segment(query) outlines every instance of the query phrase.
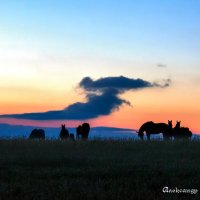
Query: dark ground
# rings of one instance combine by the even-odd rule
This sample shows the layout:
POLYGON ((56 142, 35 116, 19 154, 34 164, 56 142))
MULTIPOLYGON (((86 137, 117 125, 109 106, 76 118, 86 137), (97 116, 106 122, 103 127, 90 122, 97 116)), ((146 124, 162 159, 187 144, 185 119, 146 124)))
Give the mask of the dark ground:
POLYGON ((163 194, 162 189, 166 186, 173 188, 200 189, 200 141, 183 142, 173 142, 153 141, 149 142, 133 141, 93 141, 72 143, 61 141, 41 141, 19 140, 0 140, 0 199, 10 200, 11 199, 21 200, 32 199, 43 199, 52 200, 56 199, 79 200, 121 200, 144 199, 148 200, 173 199, 200 199, 200 191, 196 195, 188 194, 163 194))

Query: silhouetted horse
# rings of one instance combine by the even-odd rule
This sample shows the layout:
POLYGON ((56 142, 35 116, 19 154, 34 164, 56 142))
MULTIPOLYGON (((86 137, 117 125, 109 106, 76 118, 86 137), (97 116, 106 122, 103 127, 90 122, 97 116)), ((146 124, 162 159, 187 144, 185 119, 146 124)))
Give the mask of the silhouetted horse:
POLYGON ((45 131, 42 129, 36 129, 32 130, 32 131, 29 137, 31 139, 45 139, 45 131))
POLYGON ((81 130, 82 128, 80 124, 76 129, 77 139, 80 139, 80 137, 82 134, 81 130))
POLYGON ((173 127, 172 120, 168 120, 168 125, 170 138, 172 139, 173 133, 173 127))
POLYGON ((169 129, 171 132, 172 134, 173 128, 172 120, 168 120, 168 123, 169 129))
POLYGON ((60 137, 62 140, 70 138, 69 137, 69 133, 67 129, 65 128, 65 124, 61 125, 60 137))
POLYGON ((82 138, 84 139, 88 139, 90 129, 90 125, 87 123, 83 123, 82 126, 81 130, 82 132, 82 138))
POLYGON ((173 134, 174 138, 178 138, 177 137, 180 133, 180 129, 181 129, 180 125, 181 121, 177 121, 176 125, 173 129, 173 134))
POLYGON ((168 124, 162 123, 154 123, 153 121, 149 121, 149 122, 144 123, 140 128, 138 132, 138 136, 143 140, 144 134, 145 131, 148 140, 150 140, 150 135, 153 134, 157 134, 162 133, 163 135, 164 140, 170 139, 172 135, 171 134, 170 129, 168 124))
POLYGON ((175 140, 182 139, 191 139, 192 135, 192 133, 189 129, 188 127, 181 127, 180 125, 181 121, 177 121, 176 125, 173 130, 173 135, 175 140))
POLYGON ((91 126, 87 123, 83 123, 83 124, 78 126, 76 129, 77 135, 77 139, 80 139, 80 135, 83 140, 87 140, 89 135, 90 127, 91 126))

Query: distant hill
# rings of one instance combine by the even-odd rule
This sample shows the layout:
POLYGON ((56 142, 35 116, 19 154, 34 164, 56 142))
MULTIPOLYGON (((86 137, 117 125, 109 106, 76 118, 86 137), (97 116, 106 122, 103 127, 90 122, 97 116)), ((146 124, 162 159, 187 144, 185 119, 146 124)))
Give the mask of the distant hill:
MULTIPOLYGON (((138 139, 137 135, 136 130, 132 129, 127 129, 112 127, 107 127, 102 126, 98 127, 92 127, 90 133, 89 137, 92 139, 96 138, 99 139, 138 139)), ((33 129, 38 127, 29 126, 17 125, 0 124, 0 138, 27 138, 30 134, 33 129)), ((50 139, 54 139, 59 138, 60 128, 41 127, 45 130, 46 137, 50 139)), ((69 132, 75 134, 76 136, 76 129, 74 128, 68 128, 69 132)), ((162 138, 162 137, 161 133, 157 135, 153 135, 152 138, 162 138)), ((200 139, 200 135, 196 134, 193 134, 193 138, 198 139, 200 139)))
MULTIPOLYGON (((91 128, 90 137, 91 138, 133 138, 137 137, 135 130, 129 129, 118 128, 112 127, 106 127, 100 126, 102 127, 95 127, 91 128)), ((30 134, 33 129, 38 127, 29 126, 17 125, 0 124, 0 137, 3 138, 14 138, 18 137, 27 138, 30 134)), ((41 128, 45 130, 46 136, 48 138, 59 138, 60 128, 53 128, 47 127, 43 127, 41 128)), ((74 128, 68 128, 69 132, 75 134, 76 134, 76 129, 74 128)))

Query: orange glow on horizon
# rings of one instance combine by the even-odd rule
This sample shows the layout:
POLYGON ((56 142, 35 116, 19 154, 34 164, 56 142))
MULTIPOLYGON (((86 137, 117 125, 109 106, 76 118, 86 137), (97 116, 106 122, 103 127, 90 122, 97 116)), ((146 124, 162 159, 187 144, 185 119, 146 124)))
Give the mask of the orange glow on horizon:
MULTIPOLYGON (((124 128, 134 129, 138 129, 144 122, 148 121, 163 122, 167 123, 169 120, 173 120, 173 125, 175 125, 176 121, 182 121, 181 125, 190 128, 193 133, 200 133, 199 123, 200 107, 197 106, 200 101, 200 96, 193 97, 197 93, 197 89, 192 89, 185 94, 183 89, 179 86, 174 87, 164 88, 149 88, 149 89, 127 92, 120 97, 130 101, 132 105, 132 107, 125 105, 120 107, 120 109, 107 116, 102 116, 95 119, 87 120, 64 120, 42 121, 25 120, 15 119, 0 119, 0 123, 4 123, 45 127, 60 127, 60 124, 64 123, 69 127, 74 127, 86 121, 87 121, 93 126, 104 126, 124 128)), ((27 90, 26 90, 21 94, 19 94, 15 91, 10 101, 6 101, 6 95, 4 100, 0 99, 0 110, 1 114, 10 114, 38 112, 43 112, 51 110, 58 110, 63 108, 72 103, 79 101, 84 102, 84 95, 77 95, 76 91, 71 91, 63 95, 59 92, 55 93, 52 92, 43 94, 39 92, 40 96, 37 98, 36 92, 25 97, 23 96, 27 90)))
POLYGON ((170 120, 173 120, 173 126, 175 126, 177 120, 181 120, 181 126, 185 127, 189 127, 193 133, 199 133, 200 135, 200 129, 198 129, 198 125, 199 121, 198 116, 191 116, 192 120, 188 120, 189 115, 184 115, 180 114, 173 117, 173 115, 160 114, 144 113, 143 114, 134 112, 130 113, 126 111, 123 112, 116 112, 114 113, 109 116, 100 117, 96 119, 86 120, 56 120, 46 121, 26 120, 9 118, 4 118, 0 119, 0 123, 4 123, 14 125, 22 125, 26 126, 43 127, 60 127, 61 124, 66 124, 67 127, 76 127, 84 122, 86 122, 90 123, 91 127, 102 126, 112 127, 125 128, 138 130, 143 123, 147 121, 151 121, 151 120, 157 123, 162 122, 167 123, 169 119, 170 120))

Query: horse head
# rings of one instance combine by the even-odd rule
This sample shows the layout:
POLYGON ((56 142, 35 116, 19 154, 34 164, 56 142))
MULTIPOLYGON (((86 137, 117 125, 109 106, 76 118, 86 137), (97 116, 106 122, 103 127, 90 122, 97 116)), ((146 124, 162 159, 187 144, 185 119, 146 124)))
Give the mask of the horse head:
POLYGON ((176 128, 180 128, 180 125, 181 121, 177 121, 175 128, 176 126, 176 128))
POLYGON ((65 124, 62 124, 61 127, 62 130, 65 130, 65 124))
POLYGON ((172 123, 172 120, 168 120, 168 124, 171 129, 173 127, 172 123))
POLYGON ((136 131, 137 134, 138 132, 138 137, 142 140, 143 140, 144 134, 144 133, 140 131, 136 131))
POLYGON ((60 138, 63 139, 67 139, 69 136, 69 131, 66 129, 65 124, 63 124, 61 125, 60 138))
POLYGON ((169 131, 172 132, 173 128, 173 125, 172 120, 168 120, 169 131))

